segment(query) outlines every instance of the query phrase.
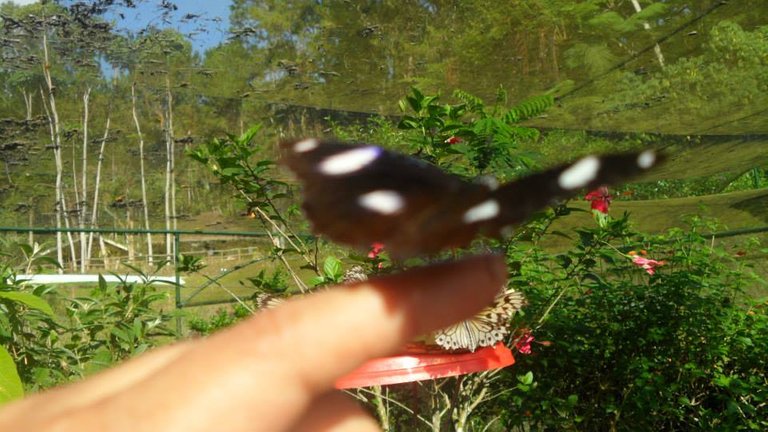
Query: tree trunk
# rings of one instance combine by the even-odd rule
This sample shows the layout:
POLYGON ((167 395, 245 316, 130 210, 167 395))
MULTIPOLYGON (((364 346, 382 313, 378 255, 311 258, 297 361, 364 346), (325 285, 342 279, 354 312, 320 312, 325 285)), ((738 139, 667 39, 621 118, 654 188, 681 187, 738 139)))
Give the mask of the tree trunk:
MULTIPOLYGON (((95 177, 93 197, 92 212, 90 220, 90 228, 96 228, 97 226, 99 195, 101 172, 104 156, 105 144, 108 138, 110 126, 111 117, 108 115, 105 127, 104 135, 101 141, 98 157, 97 166, 95 177)), ((83 261, 90 260, 92 253, 92 249, 94 233, 92 231, 88 236, 88 242, 86 254, 83 259, 83 261)))
MULTIPOLYGON (((165 126, 166 150, 166 167, 165 190, 165 226, 168 231, 175 229, 176 223, 175 206, 174 197, 175 199, 174 162, 174 149, 172 123, 172 95, 170 87, 170 81, 166 75, 166 108, 165 115, 166 119, 165 126)), ((166 259, 170 261, 175 262, 172 237, 170 233, 166 233, 166 259)))
MULTIPOLYGON (((145 171, 145 167, 144 142, 137 114, 136 106, 135 81, 131 87, 131 94, 132 112, 133 118, 137 132, 139 143, 140 167, 140 175, 142 198, 142 205, 145 229, 148 231, 150 230, 150 223, 148 213, 146 180, 145 171)), ((147 254, 148 260, 147 262, 149 266, 153 266, 153 255, 152 238, 151 234, 147 231, 147 254)))
MULTIPOLYGON (((661 51, 660 47, 657 42, 654 47, 654 52, 661 67, 664 68, 665 64, 664 57, 661 51)), ((634 8, 638 13, 642 11, 642 9, 638 1, 639 0, 630 0, 634 8)), ((651 29, 650 24, 644 21, 643 26, 648 32, 651 29)))
POLYGON ((26 115, 25 120, 32 120, 33 102, 33 96, 34 92, 31 90, 28 94, 25 88, 24 90, 23 88, 22 93, 25 104, 26 111, 26 115))
MULTIPOLYGON (((63 265, 63 244, 60 230, 62 225, 62 216, 66 210, 63 204, 63 188, 62 183, 63 167, 61 155, 61 148, 60 125, 56 108, 54 92, 55 88, 52 82, 50 71, 50 67, 46 29, 43 29, 43 41, 44 57, 43 72, 47 87, 47 104, 46 101, 46 95, 42 88, 41 89, 44 105, 49 121, 52 145, 56 169, 55 186, 55 195, 56 201, 55 208, 57 233, 56 234, 56 240, 57 260, 63 265), (50 105, 50 112, 47 106, 50 105)), ((62 268, 59 268, 57 272, 62 273, 62 268)))
POLYGON ((555 26, 550 33, 549 42, 549 52, 552 63, 551 65, 553 72, 554 79, 557 83, 560 81, 559 68, 557 47, 556 40, 556 33, 557 29, 555 26))
MULTIPOLYGON (((78 216, 80 228, 85 228, 86 224, 87 200, 87 160, 89 121, 89 101, 91 88, 87 87, 83 95, 83 143, 81 164, 82 163, 81 183, 82 197, 79 199, 76 198, 76 207, 79 211, 78 216)), ((85 273, 86 268, 89 257, 88 253, 88 245, 85 232, 80 231, 80 272, 85 273)))

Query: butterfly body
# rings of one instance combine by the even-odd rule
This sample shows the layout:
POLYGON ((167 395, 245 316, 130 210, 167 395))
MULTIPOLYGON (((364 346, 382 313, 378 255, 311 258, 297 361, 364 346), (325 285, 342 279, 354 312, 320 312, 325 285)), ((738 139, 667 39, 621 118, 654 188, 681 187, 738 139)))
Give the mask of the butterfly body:
POLYGON ((435 253, 447 248, 467 246, 476 236, 499 237, 510 227, 520 223, 555 200, 571 196, 582 188, 613 182, 648 169, 655 163, 655 154, 648 152, 636 154, 584 158, 574 164, 557 167, 495 188, 486 184, 467 182, 428 163, 371 145, 359 144, 351 145, 329 140, 306 139, 282 143, 283 161, 302 181, 304 192, 303 207, 316 233, 323 234, 337 242, 364 248, 376 242, 384 244, 392 256, 399 258, 435 253))

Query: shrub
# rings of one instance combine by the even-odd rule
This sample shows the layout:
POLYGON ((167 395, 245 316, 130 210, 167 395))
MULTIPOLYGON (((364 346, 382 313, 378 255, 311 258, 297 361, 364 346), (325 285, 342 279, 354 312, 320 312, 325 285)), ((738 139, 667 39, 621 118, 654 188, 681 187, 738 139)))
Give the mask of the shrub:
MULTIPOLYGON (((754 302, 743 295, 744 289, 760 283, 738 255, 729 253, 700 234, 703 223, 696 219, 689 231, 674 229, 665 235, 651 238, 629 231, 625 218, 610 223, 605 229, 581 229, 576 247, 568 253, 555 256, 532 250, 513 250, 510 255, 520 269, 515 278, 518 283, 527 285, 532 305, 548 305, 547 300, 564 293, 559 302, 539 324, 536 339, 551 342, 530 357, 519 356, 518 363, 497 386, 515 388, 518 376, 531 371, 537 383, 523 391, 513 392, 500 400, 506 405, 505 424, 511 428, 529 424, 545 429, 568 430, 764 430, 768 427, 768 413, 765 402, 768 397, 768 318, 764 303, 754 302), (645 273, 632 262, 627 251, 645 249, 648 255, 666 260, 654 276, 645 273)), ((527 313, 537 313, 532 306, 527 313)))

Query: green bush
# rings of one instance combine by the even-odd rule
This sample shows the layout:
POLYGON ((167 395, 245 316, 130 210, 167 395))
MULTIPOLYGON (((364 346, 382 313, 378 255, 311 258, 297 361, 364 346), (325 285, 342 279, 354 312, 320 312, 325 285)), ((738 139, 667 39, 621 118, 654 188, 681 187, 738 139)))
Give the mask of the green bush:
MULTIPOLYGON (((51 286, 26 284, 18 278, 13 267, 5 266, 0 269, 0 344, 12 357, 24 387, 28 390, 36 390, 49 387, 78 378, 159 345, 174 334, 165 324, 172 318, 157 303, 167 298, 167 294, 158 292, 152 283, 135 284, 124 282, 109 286, 103 278, 88 296, 68 298, 61 295, 51 286)), ((37 250, 38 246, 19 245, 22 250, 37 250)))
POLYGON ((744 289, 761 283, 742 261, 743 253, 730 253, 699 234, 703 222, 695 220, 690 230, 675 229, 663 236, 649 237, 629 231, 625 218, 610 222, 605 229, 581 229, 576 247, 565 255, 551 256, 535 248, 510 250, 510 259, 519 269, 515 276, 516 283, 524 285, 532 305, 526 313, 537 315, 536 307, 544 308, 562 292, 560 300, 539 325, 534 334, 543 345, 534 345, 534 356, 518 356, 518 364, 506 372, 506 378, 496 384, 502 388, 516 388, 518 376, 532 371, 536 384, 508 394, 487 410, 503 409, 507 428, 531 425, 550 430, 766 430, 768 426, 768 369, 768 316, 764 303, 755 302, 743 296, 744 289), (646 249, 648 256, 666 261, 651 276, 633 263, 628 251, 646 249))

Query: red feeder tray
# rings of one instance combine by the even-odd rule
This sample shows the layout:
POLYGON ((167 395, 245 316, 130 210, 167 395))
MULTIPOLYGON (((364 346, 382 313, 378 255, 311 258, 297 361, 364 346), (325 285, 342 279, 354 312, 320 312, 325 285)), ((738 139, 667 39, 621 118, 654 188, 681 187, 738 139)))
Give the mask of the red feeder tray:
POLYGON ((512 365, 515 361, 510 350, 501 342, 492 347, 481 348, 473 352, 451 353, 424 345, 408 345, 403 353, 392 357, 378 358, 370 360, 351 373, 337 380, 334 386, 338 389, 344 389, 380 385, 387 385, 453 376, 493 369, 501 368, 512 365))

